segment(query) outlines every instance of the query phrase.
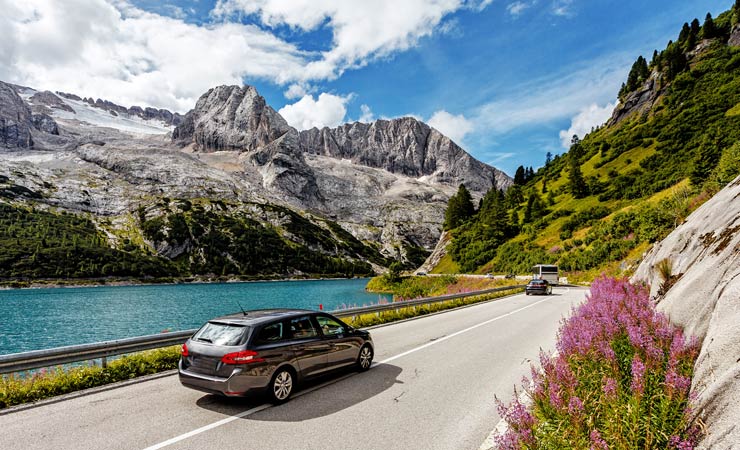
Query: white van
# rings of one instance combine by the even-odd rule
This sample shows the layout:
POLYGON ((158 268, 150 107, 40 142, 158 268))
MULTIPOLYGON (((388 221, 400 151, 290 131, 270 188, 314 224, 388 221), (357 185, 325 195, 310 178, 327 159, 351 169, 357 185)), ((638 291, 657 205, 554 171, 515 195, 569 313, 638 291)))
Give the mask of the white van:
POLYGON ((552 265, 539 264, 532 267, 533 277, 535 279, 542 279, 547 280, 549 284, 554 285, 558 285, 559 281, 559 275, 558 266, 552 265))

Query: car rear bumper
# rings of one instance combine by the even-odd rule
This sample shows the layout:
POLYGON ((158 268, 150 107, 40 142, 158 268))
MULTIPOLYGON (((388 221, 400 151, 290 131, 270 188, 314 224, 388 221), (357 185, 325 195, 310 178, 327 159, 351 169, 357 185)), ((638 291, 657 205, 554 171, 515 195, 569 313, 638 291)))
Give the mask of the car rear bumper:
POLYGON ((235 373, 227 378, 216 377, 203 374, 197 373, 183 369, 181 363, 178 369, 179 379, 182 385, 189 388, 209 393, 218 394, 228 396, 243 396, 249 393, 265 390, 269 386, 270 378, 268 375, 260 375, 247 372, 241 372, 235 373))
POLYGON ((527 294, 546 295, 547 295, 548 291, 546 290, 540 289, 532 290, 534 289, 532 289, 525 290, 526 295, 527 294))

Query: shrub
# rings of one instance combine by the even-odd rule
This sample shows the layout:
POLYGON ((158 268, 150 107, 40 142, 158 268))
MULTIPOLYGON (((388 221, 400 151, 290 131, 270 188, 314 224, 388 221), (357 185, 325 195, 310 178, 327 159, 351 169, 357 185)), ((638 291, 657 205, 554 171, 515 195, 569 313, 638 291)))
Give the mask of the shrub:
POLYGON ((557 448, 662 448, 694 448, 699 434, 689 419, 689 394, 693 365, 698 353, 698 343, 694 340, 686 340, 681 331, 670 325, 666 317, 656 312, 646 287, 631 285, 627 280, 602 277, 593 282, 587 302, 577 308, 571 317, 563 322, 558 335, 557 356, 551 357, 543 353, 540 357, 541 371, 533 367, 531 386, 525 388, 533 402, 529 408, 517 399, 508 407, 499 402, 499 412, 509 425, 508 431, 497 437, 498 446, 504 449, 557 448))

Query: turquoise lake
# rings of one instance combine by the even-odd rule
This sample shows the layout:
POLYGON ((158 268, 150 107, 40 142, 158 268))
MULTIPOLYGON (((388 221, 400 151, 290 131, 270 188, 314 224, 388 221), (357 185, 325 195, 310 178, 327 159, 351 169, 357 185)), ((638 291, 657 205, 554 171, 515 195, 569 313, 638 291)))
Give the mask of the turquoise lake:
POLYGON ((326 312, 343 307, 370 305, 377 302, 382 296, 365 292, 366 279, 327 280, 165 285, 0 290, 0 354, 4 354, 147 335, 159 333, 164 330, 175 331, 197 328, 210 318, 239 311, 240 305, 246 309, 272 308, 276 307, 299 308, 318 310, 321 303, 326 312))

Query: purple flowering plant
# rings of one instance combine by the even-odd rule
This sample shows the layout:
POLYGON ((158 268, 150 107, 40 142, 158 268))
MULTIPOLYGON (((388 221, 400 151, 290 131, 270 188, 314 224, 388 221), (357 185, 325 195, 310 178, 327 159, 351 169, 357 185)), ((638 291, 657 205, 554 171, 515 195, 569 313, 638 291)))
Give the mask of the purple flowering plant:
POLYGON ((586 302, 574 309, 570 318, 563 320, 558 335, 556 356, 540 353, 540 368, 532 367, 531 381, 527 379, 524 388, 532 399, 531 406, 526 407, 517 399, 510 405, 499 404, 499 412, 509 425, 507 432, 497 438, 498 447, 504 449, 559 448, 598 449, 689 449, 694 447, 698 439, 698 430, 691 422, 689 395, 693 366, 698 355, 699 345, 695 339, 686 339, 681 330, 670 324, 667 318, 656 311, 646 286, 630 284, 627 280, 602 276, 593 282, 586 302))

